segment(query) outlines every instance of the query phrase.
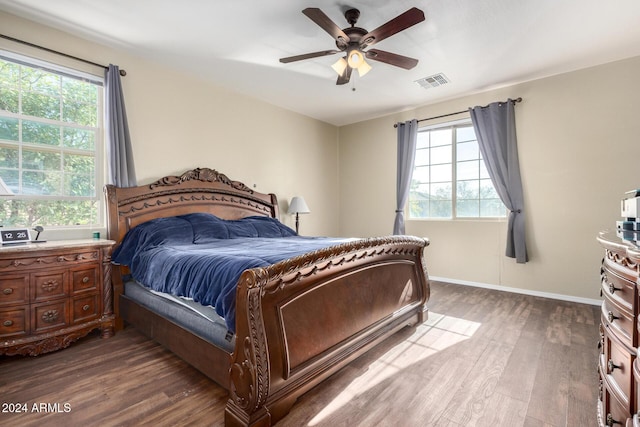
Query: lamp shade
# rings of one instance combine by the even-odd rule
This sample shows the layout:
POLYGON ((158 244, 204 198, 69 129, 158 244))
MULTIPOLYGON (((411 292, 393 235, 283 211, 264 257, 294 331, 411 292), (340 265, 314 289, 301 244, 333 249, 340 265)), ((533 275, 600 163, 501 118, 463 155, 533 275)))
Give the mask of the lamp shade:
POLYGON ((288 214, 302 214, 311 213, 303 197, 296 196, 291 199, 288 210, 288 214))

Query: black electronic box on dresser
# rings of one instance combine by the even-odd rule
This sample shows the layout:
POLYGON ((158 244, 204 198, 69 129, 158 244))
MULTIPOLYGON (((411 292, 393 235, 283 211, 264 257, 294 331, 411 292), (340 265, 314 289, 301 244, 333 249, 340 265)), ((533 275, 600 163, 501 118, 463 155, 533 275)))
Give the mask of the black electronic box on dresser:
POLYGON ((597 239, 605 251, 601 269, 601 293, 603 297, 600 331, 601 341, 598 368, 600 379, 600 389, 598 407, 598 425, 603 426, 612 426, 616 425, 640 427, 640 361, 637 357, 640 333, 640 294, 637 289, 640 284, 640 223, 638 217, 640 210, 640 192, 635 190, 622 200, 622 220, 617 222, 615 232, 601 232, 597 239))
POLYGON ((104 338, 112 336, 114 329, 113 296, 111 281, 111 252, 114 241, 96 239, 66 240, 0 246, 0 355, 36 355, 64 348, 95 329, 100 329, 104 338))

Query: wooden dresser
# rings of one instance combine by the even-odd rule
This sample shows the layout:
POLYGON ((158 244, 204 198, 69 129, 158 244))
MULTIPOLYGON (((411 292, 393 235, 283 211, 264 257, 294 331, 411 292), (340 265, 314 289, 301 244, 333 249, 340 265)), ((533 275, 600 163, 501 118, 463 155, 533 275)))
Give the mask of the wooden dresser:
POLYGON ((640 409, 640 359, 636 357, 638 353, 640 324, 639 323, 640 298, 638 290, 640 283, 639 269, 640 259, 640 248, 618 237, 614 233, 602 232, 597 239, 605 250, 601 271, 601 291, 603 298, 600 331, 601 338, 598 368, 600 379, 600 390, 598 406, 598 422, 600 426, 633 426, 640 427, 640 419, 637 413, 640 409))
POLYGON ((114 321, 110 263, 113 240, 90 240, 67 240, 4 246, 0 247, 0 355, 36 355, 64 348, 95 329, 100 329, 104 338, 113 336, 114 321))

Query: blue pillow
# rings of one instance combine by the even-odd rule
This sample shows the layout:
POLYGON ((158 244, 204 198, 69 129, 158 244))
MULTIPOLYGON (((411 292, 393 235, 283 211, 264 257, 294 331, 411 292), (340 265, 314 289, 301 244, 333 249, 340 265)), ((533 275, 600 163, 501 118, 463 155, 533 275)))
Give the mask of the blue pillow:
POLYGON ((250 224, 255 228, 259 237, 287 237, 296 235, 295 231, 286 226, 276 219, 269 217, 253 216, 245 218, 240 221, 250 224))
POLYGON ((213 239, 226 239, 230 238, 226 221, 219 218, 214 215, 206 213, 191 213, 180 217, 189 222, 193 229, 193 243, 206 243, 213 239))
POLYGON ((296 236, 295 231, 282 224, 276 219, 263 216, 253 216, 247 217, 237 220, 225 220, 208 213, 194 213, 180 216, 192 225, 194 237, 193 243, 198 244, 208 243, 214 240, 223 239, 263 237, 281 237, 296 236))
POLYGON ((138 225, 127 232, 122 242, 114 252, 112 258, 114 262, 124 265, 130 265, 131 260, 135 254, 142 250, 165 244, 189 244, 193 242, 194 235, 191 224, 187 221, 178 217, 169 217, 165 218, 157 218, 138 225))

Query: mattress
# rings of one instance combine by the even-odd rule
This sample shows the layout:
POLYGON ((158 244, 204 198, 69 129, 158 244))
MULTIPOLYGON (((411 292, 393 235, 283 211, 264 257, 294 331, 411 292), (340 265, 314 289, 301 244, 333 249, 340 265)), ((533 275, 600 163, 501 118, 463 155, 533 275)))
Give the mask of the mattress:
POLYGON ((235 346, 235 335, 227 327, 224 319, 216 313, 214 307, 204 306, 191 300, 176 297, 164 293, 152 291, 134 281, 127 281, 124 286, 124 293, 127 297, 161 316, 168 319, 213 344, 231 353, 235 346))

